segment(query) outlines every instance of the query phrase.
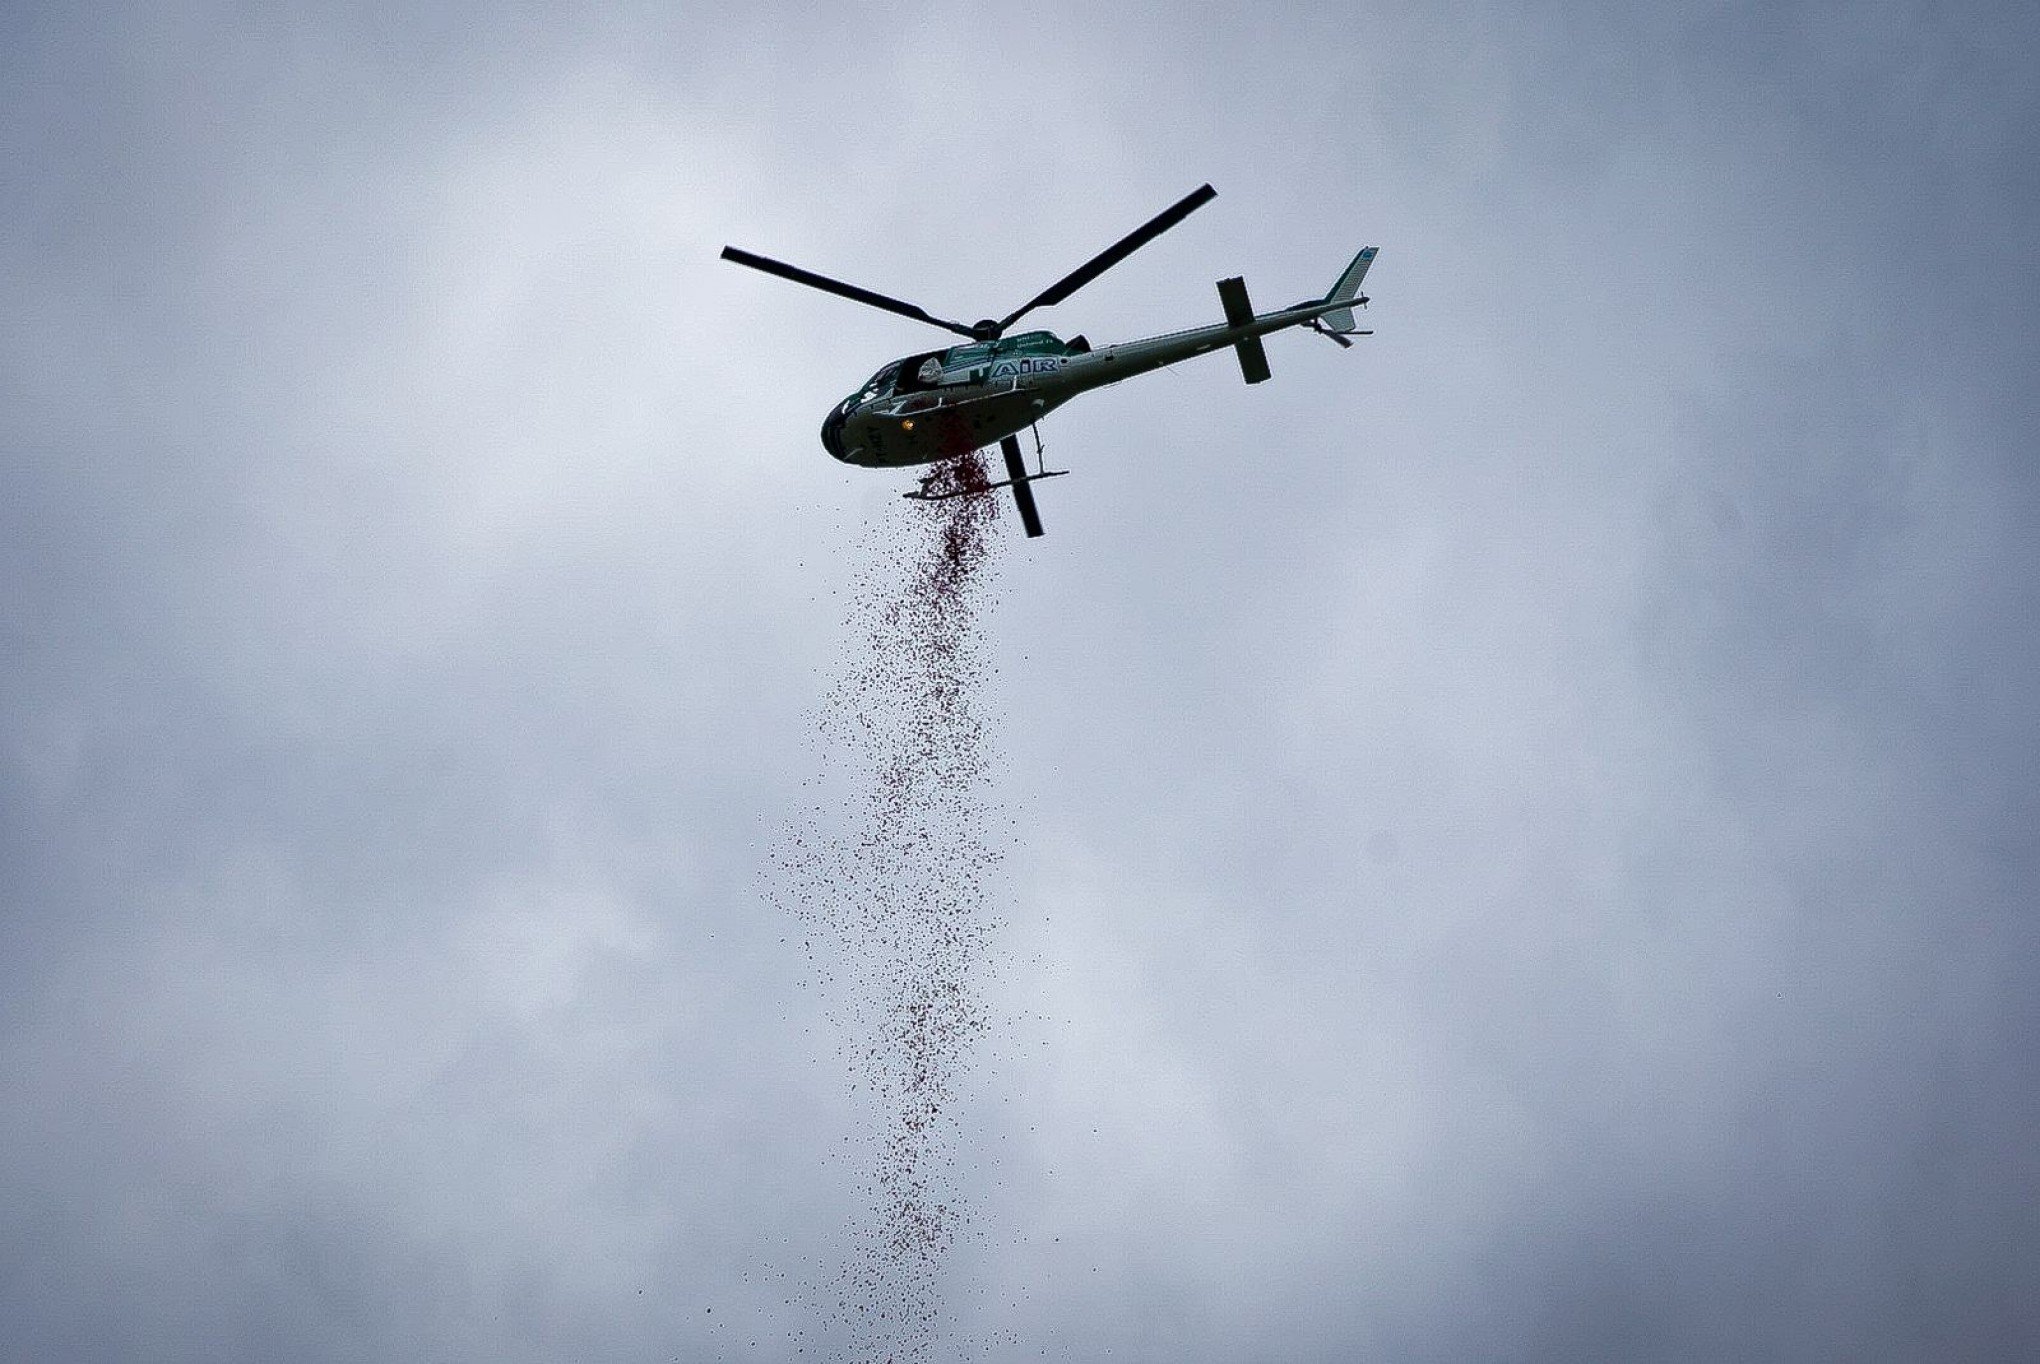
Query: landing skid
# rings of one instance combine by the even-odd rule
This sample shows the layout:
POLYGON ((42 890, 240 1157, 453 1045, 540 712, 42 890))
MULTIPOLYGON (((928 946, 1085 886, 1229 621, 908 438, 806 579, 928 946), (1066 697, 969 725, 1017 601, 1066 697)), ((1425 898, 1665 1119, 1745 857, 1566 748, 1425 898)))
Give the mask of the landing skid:
MULTIPOLYGON (((900 494, 904 499, 926 502, 937 502, 988 493, 1020 483, 1029 483, 1043 479, 1066 475, 1071 471, 1044 471, 1026 474, 1018 479, 1007 479, 982 485, 942 492, 912 491, 900 494)), ((939 476, 930 476, 929 483, 939 476)))

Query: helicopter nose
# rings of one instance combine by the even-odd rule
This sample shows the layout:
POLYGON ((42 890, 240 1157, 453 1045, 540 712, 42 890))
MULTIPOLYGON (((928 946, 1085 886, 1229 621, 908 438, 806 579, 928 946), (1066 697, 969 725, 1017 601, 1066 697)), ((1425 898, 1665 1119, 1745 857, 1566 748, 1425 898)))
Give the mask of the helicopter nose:
POLYGON ((843 428, 848 414, 848 404, 834 408, 824 422, 821 431, 821 442, 828 453, 840 461, 847 459, 842 439, 843 428))

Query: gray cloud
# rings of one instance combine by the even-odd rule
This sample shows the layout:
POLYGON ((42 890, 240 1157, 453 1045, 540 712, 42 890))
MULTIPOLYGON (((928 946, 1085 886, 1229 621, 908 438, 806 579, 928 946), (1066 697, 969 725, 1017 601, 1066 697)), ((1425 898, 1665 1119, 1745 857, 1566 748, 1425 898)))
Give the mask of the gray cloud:
POLYGON ((761 889, 765 852, 804 800, 862 521, 894 513, 891 482, 834 468, 814 443, 820 413, 858 378, 924 338, 900 322, 717 265, 727 239, 965 314, 1017 299, 1202 179, 1223 197, 1044 322, 1100 339, 1212 315, 1211 279, 1242 270, 1264 306, 1317 292, 1361 238, 1383 244, 1369 348, 1270 343, 1277 382, 1247 390, 1221 361, 1088 398, 1049 423, 1048 540, 1009 552, 990 632, 1009 851, 995 1031, 970 1078, 959 1158, 977 1216, 944 1279, 955 1343, 994 1357, 2021 1357, 2035 1341, 2035 794, 2032 306, 2034 21, 2014 6, 1855 8, 1723 5, 1652 19, 1615 6, 1403 16, 1330 6, 1248 17, 963 8, 734 19, 541 16, 16 14, 4 45, 0 767, 0 1308, 11 1358, 762 1357, 831 1344, 825 1289, 857 1221, 864 1134, 820 988, 761 889))

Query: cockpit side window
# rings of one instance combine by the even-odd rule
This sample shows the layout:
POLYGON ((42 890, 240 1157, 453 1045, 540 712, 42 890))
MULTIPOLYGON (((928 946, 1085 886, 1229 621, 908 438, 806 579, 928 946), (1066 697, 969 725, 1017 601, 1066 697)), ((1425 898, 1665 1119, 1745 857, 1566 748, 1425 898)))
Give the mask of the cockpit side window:
POLYGON ((938 351, 908 357, 899 362, 896 390, 901 393, 921 391, 941 384, 946 352, 938 351))

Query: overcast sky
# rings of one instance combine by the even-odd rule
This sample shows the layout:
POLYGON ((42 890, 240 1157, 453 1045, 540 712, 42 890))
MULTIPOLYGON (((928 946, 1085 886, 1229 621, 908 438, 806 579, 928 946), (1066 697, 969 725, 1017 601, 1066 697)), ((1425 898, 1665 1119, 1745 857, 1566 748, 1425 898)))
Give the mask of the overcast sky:
POLYGON ((941 1268, 935 1359, 2026 1359, 2040 1351, 2040 706, 2040 392, 2030 331, 2040 307, 2040 22, 2030 4, 1703 4, 1574 4, 752 7, 5 5, 0 22, 0 1357, 10 1361, 848 1358, 830 1293, 868 1213, 870 1108, 843 1056, 844 1012, 772 891, 770 865, 829 761, 825 700, 857 648, 853 584, 886 574, 908 476, 838 467, 818 446, 820 418, 872 370, 942 334, 717 261, 729 241, 966 318, 1004 312, 1202 181, 1219 199, 1039 322, 1104 342, 1217 320, 1216 278, 1242 272, 1263 309, 1323 292, 1358 246, 1376 242, 1371 337, 1346 353, 1300 332, 1269 339, 1274 382, 1248 389, 1223 354, 1082 399, 1047 422, 1046 539, 1006 535, 985 615, 990 955, 974 981, 993 1024, 961 1075, 952 1174, 970 1223, 941 1268))

